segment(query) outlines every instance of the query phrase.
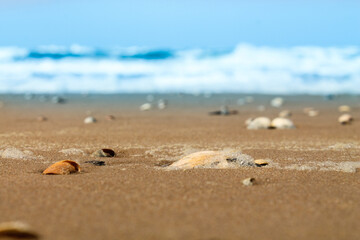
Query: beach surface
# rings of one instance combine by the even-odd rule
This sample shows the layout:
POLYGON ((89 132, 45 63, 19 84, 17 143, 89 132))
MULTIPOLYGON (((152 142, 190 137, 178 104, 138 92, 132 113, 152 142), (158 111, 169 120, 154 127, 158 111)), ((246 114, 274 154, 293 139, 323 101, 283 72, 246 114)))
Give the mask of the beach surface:
POLYGON ((160 99, 167 99, 169 104, 163 111, 156 108, 146 111, 140 111, 139 106, 147 101, 145 95, 68 95, 64 104, 55 104, 46 99, 35 96, 29 100, 20 95, 0 95, 3 105, 0 110, 0 222, 19 221, 28 223, 44 239, 197 239, 201 240, 230 239, 360 239, 360 96, 339 96, 329 102, 320 96, 283 96, 285 103, 281 108, 271 107, 269 103, 274 96, 253 95, 255 101, 241 105, 236 104, 238 99, 246 96, 232 94, 207 96, 179 95, 154 95, 153 103, 160 99), (206 150, 225 150, 240 151, 256 159, 268 159, 270 165, 263 167, 228 169, 200 169, 168 171, 161 165, 165 162, 173 162, 191 153, 206 150), (247 130, 244 121, 250 117, 264 116, 274 118, 284 109, 290 110, 296 129, 284 130, 247 130), (80 164, 82 173, 60 176, 42 175, 42 171, 54 162, 66 159, 73 160, 80 164), (352 107, 353 124, 341 126, 337 120, 340 115, 338 107, 345 104, 352 107), (92 158, 91 153, 102 148, 112 148, 116 153, 116 158, 92 158), (238 114, 226 116, 210 116, 208 112, 218 110, 221 105, 228 105, 231 110, 237 110, 238 114), (305 107, 312 107, 320 111, 318 116, 310 117, 302 112, 305 107), (250 177, 255 178, 255 183, 252 187, 243 185, 242 180, 250 177), (84 125, 84 119, 90 115, 97 119, 96 123, 84 125), (106 166, 97 166, 85 162, 91 160, 105 161, 106 166), (39 116, 47 117, 47 121, 38 121, 39 116), (108 120, 106 115, 113 115, 116 119, 108 120))

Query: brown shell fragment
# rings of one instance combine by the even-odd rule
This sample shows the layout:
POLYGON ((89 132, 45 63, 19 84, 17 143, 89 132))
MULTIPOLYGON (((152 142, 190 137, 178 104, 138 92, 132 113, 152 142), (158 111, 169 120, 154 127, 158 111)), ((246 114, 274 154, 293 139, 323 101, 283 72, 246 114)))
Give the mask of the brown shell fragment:
POLYGON ((268 165, 268 162, 266 160, 262 159, 256 159, 258 160, 254 160, 254 162, 256 165, 256 166, 260 167, 268 165))
POLYGON ((5 238, 9 238, 38 239, 39 235, 31 229, 29 225, 25 223, 17 221, 13 221, 15 222, 5 222, 0 224, 0 238, 5 237, 5 238))
POLYGON ((68 175, 68 174, 80 172, 80 168, 79 164, 73 161, 69 160, 63 160, 53 164, 43 171, 43 174, 46 175, 68 175))
POLYGON ((114 157, 116 155, 114 150, 110 149, 107 149, 106 148, 98 150, 91 154, 94 157, 114 157))

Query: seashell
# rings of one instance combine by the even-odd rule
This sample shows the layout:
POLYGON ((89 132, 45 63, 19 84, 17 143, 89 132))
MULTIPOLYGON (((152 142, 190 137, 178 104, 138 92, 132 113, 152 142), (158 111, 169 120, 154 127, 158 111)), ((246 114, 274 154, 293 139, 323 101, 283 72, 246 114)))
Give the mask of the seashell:
POLYGON ((53 164, 43 171, 43 174, 48 175, 68 175, 68 174, 80 172, 80 168, 79 164, 73 161, 69 160, 63 160, 53 164))
POLYGON ((309 115, 307 116, 314 117, 319 115, 319 111, 315 110, 311 109, 313 110, 309 110, 307 114, 309 115))
POLYGON ((149 103, 146 103, 140 106, 140 111, 147 111, 151 109, 152 107, 153 106, 149 103))
POLYGON ((163 99, 159 99, 161 100, 158 100, 158 108, 161 110, 165 109, 167 106, 167 101, 163 99))
POLYGON ((290 117, 292 116, 292 112, 288 110, 284 110, 279 113, 279 117, 283 118, 290 117))
POLYGON ((282 106, 284 102, 283 98, 278 97, 273 99, 272 99, 270 103, 272 105, 270 106, 276 107, 278 108, 282 106))
POLYGON ((242 181, 243 185, 247 186, 251 186, 254 185, 255 181, 255 178, 247 178, 242 181))
POLYGON ((315 109, 311 107, 307 107, 303 109, 303 112, 306 114, 310 113, 308 112, 315 109))
POLYGON ((0 223, 0 238, 5 237, 9 238, 38 239, 39 235, 34 231, 31 228, 28 224, 19 221, 16 221, 12 222, 6 222, 0 223))
POLYGON ((168 166, 167 169, 174 170, 183 169, 183 170, 187 169, 200 168, 235 168, 243 166, 250 167, 256 166, 255 165, 251 157, 245 154, 238 152, 214 151, 202 151, 200 152, 196 152, 186 156, 168 166))
POLYGON ((105 118, 109 121, 115 120, 115 117, 112 115, 106 115, 106 117, 105 118))
POLYGON ((47 121, 47 118, 43 116, 38 116, 37 119, 37 121, 44 122, 42 121, 47 121))
POLYGON ((268 162, 266 160, 262 159, 256 159, 258 160, 254 160, 254 163, 257 164, 255 165, 259 167, 268 165, 268 162))
POLYGON ((96 123, 97 121, 94 117, 90 116, 88 118, 87 116, 84 120, 84 123, 87 124, 96 123))
POLYGON ((345 114, 341 115, 338 119, 338 122, 344 125, 346 124, 350 124, 353 120, 352 116, 349 114, 345 114))
POLYGON ((98 150, 91 154, 91 156, 96 157, 113 157, 117 154, 114 153, 116 152, 111 149, 107 149, 105 148, 103 149, 98 150))
POLYGON ((273 119, 271 123, 271 127, 278 129, 291 129, 295 128, 295 126, 291 120, 284 118, 277 118, 273 119))
POLYGON ((343 106, 339 106, 338 109, 339 112, 350 112, 351 111, 351 107, 347 105, 341 105, 343 106))
POLYGON ((271 120, 269 118, 265 117, 260 117, 256 118, 248 124, 247 129, 252 129, 250 130, 259 129, 268 129, 271 125, 271 120))

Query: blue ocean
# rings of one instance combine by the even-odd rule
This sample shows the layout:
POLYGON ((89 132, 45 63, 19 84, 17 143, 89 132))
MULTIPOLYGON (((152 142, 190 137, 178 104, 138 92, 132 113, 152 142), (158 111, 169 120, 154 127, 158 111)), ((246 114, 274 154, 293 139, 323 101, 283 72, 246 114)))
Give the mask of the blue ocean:
POLYGON ((135 47, 106 49, 89 47, 77 45, 67 46, 43 46, 35 48, 0 47, 0 93, 156 93, 248 93, 271 94, 319 94, 342 93, 356 94, 360 93, 360 47, 318 47, 314 46, 283 48, 262 47, 245 44, 241 44, 231 49, 152 49, 135 47))

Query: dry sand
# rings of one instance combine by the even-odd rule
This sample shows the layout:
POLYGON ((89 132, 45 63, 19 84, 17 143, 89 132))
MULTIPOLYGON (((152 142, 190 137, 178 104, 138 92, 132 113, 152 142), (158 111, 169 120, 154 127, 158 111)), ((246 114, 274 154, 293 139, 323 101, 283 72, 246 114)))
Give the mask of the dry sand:
POLYGON ((360 165, 360 115, 358 99, 347 98, 324 102, 320 97, 285 97, 286 105, 280 109, 269 107, 270 97, 255 97, 255 102, 244 106, 234 106, 235 100, 228 101, 230 108, 240 111, 237 115, 225 116, 209 116, 206 112, 218 109, 224 99, 235 99, 235 95, 209 98, 187 96, 170 98, 168 109, 142 112, 137 109, 146 97, 93 97, 70 96, 66 104, 41 103, 35 100, 25 101, 19 96, 2 96, 5 105, 0 111, 0 222, 16 220, 27 222, 45 239, 223 239, 360 239, 360 165), (224 169, 198 169, 183 171, 166 171, 157 166, 163 161, 175 161, 187 154, 197 151, 224 149, 240 150, 256 159, 261 158, 270 159, 270 166, 258 168, 224 169), (282 108, 293 111, 292 119, 298 128, 293 130, 247 130, 244 123, 248 117, 265 116, 275 118, 282 108), (45 176, 40 173, 52 163, 65 159, 75 160, 81 165, 82 173, 64 176, 45 176), (337 123, 338 114, 337 107, 343 104, 351 104, 354 121, 350 126, 342 126, 337 123), (92 152, 105 147, 116 150, 117 157, 102 159, 89 156, 92 152), (303 107, 314 107, 321 112, 318 117, 309 117, 302 112, 303 107), (99 122, 93 124, 83 124, 88 109, 99 122), (256 178, 256 186, 243 186, 242 180, 251 177, 256 178), (89 160, 105 160, 105 167, 84 163, 89 160), (268 106, 265 111, 260 112, 255 108, 260 104, 268 106), (36 119, 40 114, 49 119, 41 122, 36 119), (110 114, 117 118, 112 121, 105 119, 110 114))

